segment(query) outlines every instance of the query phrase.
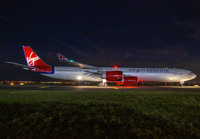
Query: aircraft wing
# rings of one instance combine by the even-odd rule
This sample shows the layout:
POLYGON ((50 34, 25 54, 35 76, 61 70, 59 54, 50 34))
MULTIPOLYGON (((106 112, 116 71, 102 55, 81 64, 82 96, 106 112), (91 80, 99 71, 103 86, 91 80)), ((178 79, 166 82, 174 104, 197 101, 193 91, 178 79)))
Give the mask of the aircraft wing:
POLYGON ((67 59, 66 57, 59 53, 55 54, 57 55, 60 61, 63 61, 75 66, 76 66, 83 69, 101 69, 101 68, 89 65, 77 62, 76 62, 72 60, 67 59))
POLYGON ((38 69, 36 67, 32 67, 25 65, 13 62, 5 62, 3 63, 12 64, 16 66, 22 67, 24 69, 28 69, 26 70, 31 69, 38 69))

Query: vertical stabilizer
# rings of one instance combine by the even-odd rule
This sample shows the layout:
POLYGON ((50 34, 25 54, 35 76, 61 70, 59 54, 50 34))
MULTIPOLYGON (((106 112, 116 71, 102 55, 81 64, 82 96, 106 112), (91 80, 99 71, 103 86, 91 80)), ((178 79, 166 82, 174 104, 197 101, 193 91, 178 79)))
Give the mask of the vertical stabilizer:
POLYGON ((35 69, 30 69, 31 71, 40 72, 52 72, 52 67, 44 62, 40 58, 32 49, 30 46, 23 46, 23 49, 26 61, 28 66, 37 68, 35 69))

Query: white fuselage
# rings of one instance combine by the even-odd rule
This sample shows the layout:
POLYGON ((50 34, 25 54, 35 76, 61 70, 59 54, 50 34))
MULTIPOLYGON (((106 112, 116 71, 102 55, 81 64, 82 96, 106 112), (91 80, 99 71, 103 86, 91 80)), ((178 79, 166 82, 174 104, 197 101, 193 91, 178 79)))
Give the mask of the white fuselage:
POLYGON ((133 76, 138 78, 138 81, 142 81, 161 82, 182 82, 190 80, 195 78, 196 76, 195 74, 190 71, 182 69, 178 69, 160 68, 116 68, 118 69, 113 68, 101 67, 101 69, 99 70, 82 69, 77 67, 54 67, 54 73, 52 74, 45 74, 41 73, 41 75, 47 76, 53 78, 65 80, 76 81, 89 81, 100 82, 104 79, 101 78, 101 73, 108 71, 121 71, 123 72, 123 76, 133 76))

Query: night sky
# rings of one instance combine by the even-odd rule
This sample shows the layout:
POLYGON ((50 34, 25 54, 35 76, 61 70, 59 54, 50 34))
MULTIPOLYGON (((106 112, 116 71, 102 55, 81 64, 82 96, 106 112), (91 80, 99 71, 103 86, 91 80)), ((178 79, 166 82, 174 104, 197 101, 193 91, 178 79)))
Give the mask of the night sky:
POLYGON ((58 60, 56 53, 60 52, 68 58, 83 63, 95 66, 101 66, 110 67, 116 65, 119 67, 152 68, 181 68, 193 71, 198 77, 192 81, 200 82, 200 2, 197 0, 129 0, 64 0, 55 1, 45 0, 26 0, 22 1, 14 0, 0 0, 0 76, 0 80, 18 80, 53 81, 54 79, 47 78, 11 65, 2 63, 5 61, 11 61, 23 64, 26 64, 22 48, 22 45, 31 46, 38 55, 48 64, 56 66, 70 66, 58 60))

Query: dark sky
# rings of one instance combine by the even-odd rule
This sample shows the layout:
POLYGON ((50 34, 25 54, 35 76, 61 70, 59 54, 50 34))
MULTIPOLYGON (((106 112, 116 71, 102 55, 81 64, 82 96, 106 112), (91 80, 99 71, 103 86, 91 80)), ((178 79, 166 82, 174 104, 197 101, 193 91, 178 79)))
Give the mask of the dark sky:
POLYGON ((30 45, 34 50, 46 63, 57 66, 61 65, 69 66, 59 61, 56 56, 57 51, 61 53, 67 57, 76 61, 96 66, 112 66, 117 65, 121 67, 164 68, 164 67, 175 68, 173 67, 191 70, 199 76, 194 81, 200 82, 200 7, 200 2, 197 0, 129 0, 64 0, 55 1, 45 0, 26 0, 22 1, 10 0, 0 0, 0 58, 1 62, 0 67, 1 72, 0 76, 0 80, 47 80, 50 78, 45 78, 31 72, 3 63, 3 61, 14 61, 22 64, 26 64, 22 48, 22 45, 30 45))

